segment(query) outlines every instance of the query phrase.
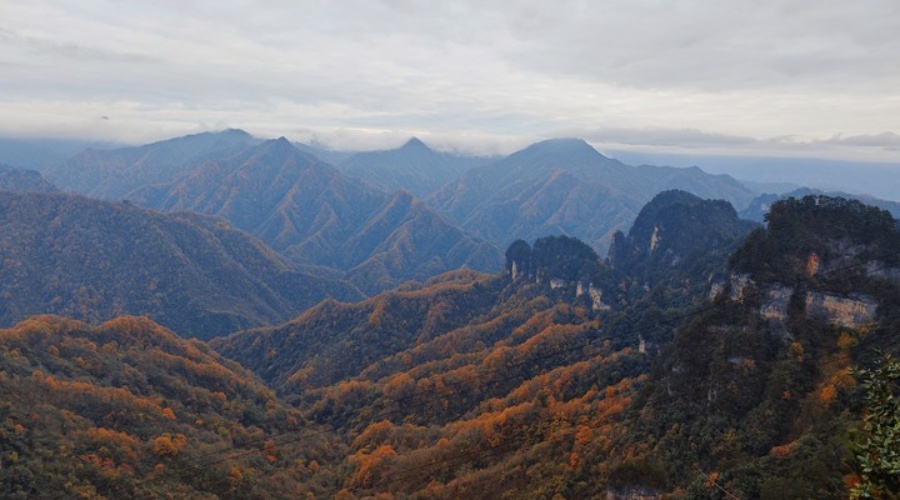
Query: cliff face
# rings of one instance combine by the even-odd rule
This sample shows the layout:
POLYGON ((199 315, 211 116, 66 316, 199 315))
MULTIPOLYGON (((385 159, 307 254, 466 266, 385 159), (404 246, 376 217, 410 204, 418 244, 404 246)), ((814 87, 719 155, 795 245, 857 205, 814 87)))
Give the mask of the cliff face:
POLYGON ((533 248, 523 240, 518 240, 511 245, 506 253, 506 271, 513 281, 519 280, 545 284, 559 296, 566 296, 580 304, 589 307, 594 312, 610 312, 619 301, 616 284, 623 277, 618 274, 599 258, 592 248, 578 239, 564 236, 551 236, 538 239, 533 248))
POLYGON ((822 319, 827 323, 849 328, 858 329, 866 324, 871 323, 876 319, 877 302, 873 297, 862 294, 854 294, 850 296, 845 296, 829 293, 811 293, 806 296, 805 301, 806 310, 809 315, 822 319))
POLYGON ((710 295, 753 305, 762 318, 786 331, 785 324, 793 316, 802 316, 830 325, 847 328, 858 329, 878 319, 879 296, 900 283, 900 228, 888 212, 850 200, 820 196, 809 196, 800 200, 790 199, 774 203, 768 217, 769 223, 767 229, 755 231, 731 258, 732 275, 713 285, 710 295))
POLYGON ((760 302, 756 310, 761 317, 773 324, 783 328, 788 318, 791 301, 797 299, 803 304, 805 315, 828 324, 849 328, 858 329, 876 320, 876 316, 878 303, 874 297, 861 293, 851 293, 847 294, 825 291, 806 291, 779 283, 759 284, 743 274, 732 274, 726 282, 715 282, 711 288, 710 297, 714 299, 721 297, 733 302, 742 302, 751 295, 757 297, 760 302))
POLYGON ((889 268, 900 268, 900 257, 896 250, 900 245, 900 228, 889 212, 864 205, 856 201, 822 196, 808 196, 801 200, 789 199, 775 203, 768 214, 768 227, 752 232, 744 244, 731 256, 730 265, 735 271, 749 275, 758 281, 774 281, 791 282, 805 280, 832 287, 853 288, 852 280, 879 274, 887 278, 899 276, 889 268))

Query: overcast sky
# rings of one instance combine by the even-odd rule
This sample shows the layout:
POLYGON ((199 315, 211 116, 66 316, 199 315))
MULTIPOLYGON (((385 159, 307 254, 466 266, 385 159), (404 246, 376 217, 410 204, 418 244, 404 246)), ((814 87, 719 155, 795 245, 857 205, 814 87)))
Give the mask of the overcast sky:
POLYGON ((686 149, 692 152, 790 154, 900 162, 900 5, 899 0, 736 0, 478 1, 350 0, 190 1, 0 0, 0 135, 72 137, 140 142, 236 126, 264 138, 281 136, 346 149, 393 147, 414 135, 439 148, 502 153, 538 139, 577 135, 602 148, 686 149))

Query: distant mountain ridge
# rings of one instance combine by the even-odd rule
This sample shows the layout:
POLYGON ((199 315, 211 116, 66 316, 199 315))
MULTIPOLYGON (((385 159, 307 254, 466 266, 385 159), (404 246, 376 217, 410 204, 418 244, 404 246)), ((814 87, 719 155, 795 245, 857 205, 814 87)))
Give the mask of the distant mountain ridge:
POLYGON ((165 211, 190 210, 226 218, 240 228, 255 234, 296 263, 311 266, 324 266, 345 272, 347 277, 370 293, 389 288, 409 279, 425 279, 434 274, 463 266, 486 271, 499 269, 501 262, 500 250, 490 243, 472 238, 426 206, 405 194, 390 195, 360 180, 349 177, 313 156, 300 151, 283 137, 249 147, 231 156, 205 159, 193 170, 171 181, 146 187, 132 193, 131 198, 137 203, 165 211))
POLYGON ((10 325, 33 314, 53 313, 98 323, 122 314, 147 315, 183 335, 207 338, 243 328, 283 321, 329 296, 349 301, 362 298, 358 290, 346 283, 301 273, 251 235, 231 229, 225 221, 191 213, 165 214, 122 203, 103 202, 72 195, 35 193, 19 194, 0 191, 0 281, 0 325, 10 325))
POLYGON ((314 157, 317 148, 292 144, 284 138, 263 142, 238 129, 217 133, 199 134, 146 145, 109 151, 88 151, 51 170, 49 176, 63 188, 107 199, 128 199, 159 210, 189 210, 221 216, 255 235, 299 265, 352 279, 367 292, 381 291, 409 279, 423 280, 430 275, 463 266, 492 272, 502 265, 499 249, 518 239, 533 240, 546 235, 567 235, 582 239, 604 255, 615 232, 627 230, 643 205, 664 189, 681 189, 703 198, 724 199, 743 209, 756 194, 726 175, 710 175, 697 168, 631 166, 605 156, 581 139, 554 139, 537 143, 500 159, 475 158, 436 152, 415 137, 395 150, 356 153, 341 160, 339 169, 314 157), (425 204, 404 202, 396 206, 395 189, 425 196, 425 204), (425 231, 440 235, 441 245, 429 245, 425 231), (390 226, 383 217, 389 217, 398 225, 390 226), (405 206, 402 218, 397 208, 405 206))
POLYGON ((165 181, 191 170, 197 161, 211 154, 228 155, 261 141, 242 130, 230 129, 220 132, 208 132, 165 140, 137 147, 127 147, 105 150, 89 149, 45 171, 47 178, 62 189, 69 190, 97 198, 115 200, 128 198, 131 192, 146 185, 165 181))
POLYGON ((431 196, 427 201, 459 223, 463 228, 503 246, 517 239, 532 240, 547 234, 563 234, 576 237, 599 249, 606 249, 614 231, 627 229, 643 205, 659 192, 668 189, 683 189, 703 198, 725 199, 742 208, 755 194, 731 177, 709 175, 698 169, 681 169, 649 166, 633 167, 604 156, 581 139, 554 139, 535 144, 491 164, 469 170, 431 196))
POLYGON ((427 197, 443 185, 469 169, 489 163, 493 158, 485 157, 463 156, 433 150, 417 138, 412 138, 401 147, 393 150, 363 152, 357 153, 337 164, 346 174, 372 182, 388 190, 406 190, 420 198, 427 197))
POLYGON ((0 163, 9 165, 18 168, 44 172, 49 168, 54 166, 89 148, 102 148, 114 146, 113 144, 96 141, 58 139, 46 138, 18 138, 0 137, 0 163))
POLYGON ((741 217, 752 221, 763 222, 773 203, 777 201, 793 197, 798 199, 810 195, 823 195, 858 200, 868 205, 875 206, 888 211, 896 218, 900 218, 900 202, 885 200, 866 195, 857 195, 841 192, 826 192, 821 190, 808 188, 799 188, 783 194, 763 194, 753 199, 749 205, 741 212, 741 217))

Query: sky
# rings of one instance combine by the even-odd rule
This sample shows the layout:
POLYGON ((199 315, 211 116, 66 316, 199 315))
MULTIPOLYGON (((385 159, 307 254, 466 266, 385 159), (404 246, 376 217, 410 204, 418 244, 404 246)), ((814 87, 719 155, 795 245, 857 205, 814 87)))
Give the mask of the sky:
POLYGON ((521 1, 499 0, 272 0, 268 1, 176 0, 133 1, 125 0, 0 0, 0 136, 59 137, 139 143, 203 131, 240 128, 260 137, 283 137, 338 149, 394 148, 413 135, 440 149, 477 153, 506 153, 542 138, 581 137, 602 148, 720 154, 787 155, 900 163, 900 0, 589 0, 521 1))

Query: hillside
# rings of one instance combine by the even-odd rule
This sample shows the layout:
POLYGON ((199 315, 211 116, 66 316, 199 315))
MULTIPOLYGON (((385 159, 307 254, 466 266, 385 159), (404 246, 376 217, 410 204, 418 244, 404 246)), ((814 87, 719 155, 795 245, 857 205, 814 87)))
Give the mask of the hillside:
MULTIPOLYGON (((882 211, 839 199, 818 197, 775 204, 768 228, 755 231, 736 250, 726 270, 727 253, 684 252, 680 265, 659 267, 655 282, 606 265, 589 246, 574 239, 553 237, 511 245, 505 275, 453 274, 377 296, 355 305, 325 302, 285 325, 237 333, 214 341, 215 349, 246 364, 309 418, 332 428, 351 447, 340 463, 350 471, 342 485, 357 496, 393 495, 407 498, 512 497, 596 498, 611 495, 764 498, 843 498, 859 476, 848 443, 863 421, 863 386, 851 368, 873 366, 883 353, 896 353, 900 288, 900 231, 895 220, 882 211)), ((664 194, 644 213, 653 224, 677 222, 689 229, 696 210, 709 212, 715 235, 726 235, 729 227, 746 230, 730 207, 676 192, 664 194)), ((633 255, 633 269, 649 269, 653 254, 633 255)), ((696 240, 686 231, 686 239, 727 249, 718 238, 696 240)), ((628 236, 640 242, 641 224, 628 236)))
POLYGON ((297 272, 293 266, 250 235, 231 229, 225 221, 191 214, 163 214, 123 203, 100 202, 72 195, 1 192, 0 197, 0 303, 0 324, 8 326, 29 316, 44 313, 62 314, 94 323, 124 314, 146 315, 183 335, 207 338, 240 329, 283 321, 327 297, 354 300, 361 295, 348 284, 297 272))
MULTIPOLYGON (((351 470, 343 485, 358 497, 384 492, 408 498, 455 498, 468 494, 490 497, 550 494, 557 490, 551 478, 568 470, 577 426, 602 428, 629 402, 645 359, 634 349, 600 334, 597 321, 582 308, 565 305, 547 286, 511 284, 509 277, 449 276, 425 285, 378 296, 356 306, 323 304, 283 327, 241 333, 216 342, 217 349, 252 366, 311 419, 333 428, 352 447, 342 463, 351 470)), ((577 491, 588 497, 597 495, 602 485, 595 481, 577 491)), ((579 475, 585 480, 590 473, 587 467, 579 475)))
POLYGON ((308 425, 298 411, 281 404, 259 380, 235 363, 222 359, 201 342, 184 340, 146 318, 123 317, 95 326, 54 316, 36 316, 8 329, 0 329, 0 458, 0 496, 11 498, 291 498, 325 489, 335 477, 317 464, 333 461, 346 447, 326 432, 308 425))
POLYGON ((723 199, 742 207, 752 199, 753 193, 730 177, 709 175, 698 169, 679 169, 668 167, 633 167, 602 155, 584 141, 573 139, 556 139, 535 144, 494 163, 469 170, 428 198, 428 202, 474 234, 506 246, 516 239, 531 240, 549 234, 563 234, 579 238, 599 250, 607 249, 614 232, 626 230, 643 206, 662 190, 678 188, 704 198, 723 199))
POLYGON ((652 359, 641 350, 642 339, 631 331, 634 319, 612 273, 589 246, 570 238, 547 237, 529 245, 523 241, 507 254, 517 260, 515 276, 455 273, 379 295, 357 304, 322 303, 284 326, 242 332, 214 341, 215 349, 254 370, 311 419, 331 427, 352 447, 343 463, 353 471, 343 485, 359 497, 384 492, 408 498, 455 498, 471 494, 482 497, 563 495, 588 499, 605 494, 606 483, 597 477, 599 457, 618 454, 613 436, 621 426, 621 416, 646 380, 652 359))

